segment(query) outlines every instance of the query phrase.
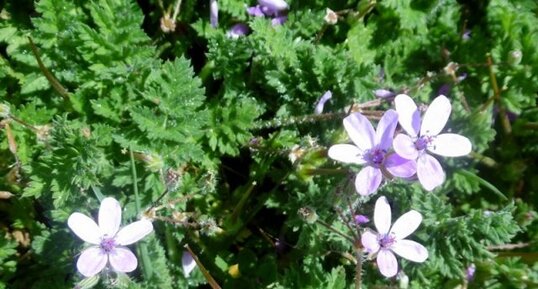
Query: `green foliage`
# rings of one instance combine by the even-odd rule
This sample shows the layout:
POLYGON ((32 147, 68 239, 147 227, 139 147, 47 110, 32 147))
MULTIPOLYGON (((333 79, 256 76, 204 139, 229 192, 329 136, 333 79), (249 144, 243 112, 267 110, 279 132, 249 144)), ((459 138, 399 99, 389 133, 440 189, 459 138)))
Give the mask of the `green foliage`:
POLYGON ((8 1, 0 5, 0 100, 11 109, 0 122, 0 288, 205 288, 210 285, 199 267, 185 278, 180 261, 187 243, 221 288, 353 288, 357 260, 361 261, 362 288, 405 288, 405 273, 411 288, 535 288, 538 281, 535 251, 538 243, 536 160, 538 149, 536 94, 538 90, 538 6, 533 0, 507 1, 430 1, 388 0, 288 1, 287 23, 273 26, 270 17, 248 16, 245 7, 256 5, 256 1, 219 0, 219 28, 210 27, 208 1, 182 0, 176 12, 176 1, 89 0, 8 1), (465 135, 472 141, 473 153, 462 158, 438 158, 446 174, 446 182, 433 192, 427 192, 414 180, 387 179, 375 196, 359 197, 354 190, 354 178, 360 166, 344 166, 327 158, 327 147, 348 141, 341 119, 351 111, 360 111, 375 123, 384 110, 394 107, 391 99, 377 100, 372 92, 380 88, 410 95, 422 108, 441 92, 449 97, 453 109, 445 131, 465 135), (155 233, 132 247, 138 258, 138 270, 125 274, 109 270, 86 280, 76 270, 76 260, 84 245, 66 226, 66 220, 74 211, 96 216, 101 198, 112 195, 121 202, 123 223, 144 217, 153 220, 155 233), (359 252, 361 232, 375 228, 373 221, 359 226, 353 220, 355 213, 373 218, 373 205, 380 194, 390 199, 394 219, 411 209, 421 212, 424 221, 409 238, 426 246, 430 257, 421 265, 399 258, 400 279, 384 279, 371 257, 359 252), (248 35, 232 38, 226 31, 239 22, 250 27, 248 35), (314 114, 315 105, 326 90, 333 92, 321 115, 314 114), (177 13, 174 31, 161 30, 161 20, 177 13), (474 280, 467 280, 464 270, 473 263, 478 268, 474 280), (336 25, 325 22, 328 7, 339 15, 336 25), (32 39, 45 69, 39 66, 28 37, 32 39), (50 81, 52 74, 67 93, 50 81))

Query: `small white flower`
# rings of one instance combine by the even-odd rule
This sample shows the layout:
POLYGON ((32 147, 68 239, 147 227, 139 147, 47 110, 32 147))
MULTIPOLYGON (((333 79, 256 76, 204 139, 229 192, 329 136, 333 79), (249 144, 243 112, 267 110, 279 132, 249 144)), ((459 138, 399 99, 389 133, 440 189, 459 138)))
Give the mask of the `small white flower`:
POLYGON ((99 224, 89 217, 78 212, 71 214, 68 220, 68 226, 79 238, 95 246, 91 246, 83 251, 77 261, 77 268, 80 273, 86 277, 91 277, 102 271, 109 262, 113 270, 120 272, 130 272, 135 270, 138 264, 136 256, 125 246, 135 243, 153 231, 152 223, 148 220, 143 219, 130 224, 124 227, 120 231, 121 217, 121 208, 119 202, 113 198, 109 197, 102 200, 99 211, 98 220, 99 224))
POLYGON ((396 220, 391 228, 391 208, 386 198, 383 196, 376 201, 374 213, 374 222, 377 232, 368 230, 363 233, 361 239, 362 244, 370 255, 377 255, 377 264, 380 271, 385 277, 392 277, 396 275, 398 271, 398 264, 394 253, 408 260, 415 262, 424 262, 428 257, 428 252, 426 248, 415 241, 404 239, 415 231, 422 221, 422 216, 419 212, 412 210, 406 213, 396 220))
POLYGON ((335 25, 338 21, 338 16, 334 11, 329 8, 326 8, 326 14, 324 18, 325 22, 331 25, 335 25))

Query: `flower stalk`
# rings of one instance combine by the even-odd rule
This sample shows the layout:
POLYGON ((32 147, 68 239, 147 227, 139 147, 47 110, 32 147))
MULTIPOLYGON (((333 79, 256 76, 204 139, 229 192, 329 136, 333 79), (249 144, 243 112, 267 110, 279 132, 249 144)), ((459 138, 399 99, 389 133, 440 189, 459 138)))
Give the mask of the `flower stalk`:
MULTIPOLYGON (((138 250, 142 260, 142 268, 143 274, 146 280, 148 280, 152 277, 153 273, 152 267, 151 267, 150 263, 149 255, 146 243, 143 242, 138 245, 138 250)), ((139 198, 137 179, 137 173, 134 158, 134 154, 132 148, 130 148, 129 151, 130 154, 131 170, 133 181, 133 189, 135 196, 135 203, 137 215, 140 215, 141 211, 140 196, 139 198)))

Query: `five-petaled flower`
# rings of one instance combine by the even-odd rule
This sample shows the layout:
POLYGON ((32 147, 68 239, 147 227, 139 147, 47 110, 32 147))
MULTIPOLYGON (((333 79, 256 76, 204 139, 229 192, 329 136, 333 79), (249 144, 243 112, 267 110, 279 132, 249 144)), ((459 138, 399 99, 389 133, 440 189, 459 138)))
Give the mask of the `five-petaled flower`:
POLYGON ((338 144, 330 147, 328 154, 332 159, 346 163, 365 165, 357 175, 355 181, 355 186, 358 193, 362 195, 368 195, 374 193, 382 182, 383 176, 383 171, 387 171, 394 176, 404 178, 408 178, 414 175, 416 171, 416 164, 414 160, 405 159, 394 153, 388 152, 392 146, 393 136, 398 120, 398 115, 395 110, 389 109, 380 120, 376 132, 367 118, 358 112, 351 114, 343 119, 344 128, 355 145, 349 144, 338 144))
POLYGON ((402 94, 395 97, 395 103, 396 109, 399 115, 399 122, 408 135, 402 134, 398 134, 394 140, 394 149, 401 157, 412 160, 416 160, 417 164, 417 175, 420 182, 425 189, 430 191, 443 183, 445 178, 444 172, 440 164, 437 159, 426 153, 429 152, 443 156, 454 157, 463 156, 471 153, 472 145, 468 138, 457 134, 449 133, 439 134, 447 123, 451 110, 451 105, 449 100, 443 94, 434 99, 426 111, 422 120, 418 109, 414 101, 408 95, 402 94))
POLYGON ((77 262, 77 268, 80 273, 86 277, 91 277, 102 271, 109 262, 113 270, 120 272, 130 272, 136 269, 138 263, 136 257, 126 246, 135 243, 153 231, 152 223, 149 220, 143 219, 130 224, 120 229, 122 211, 119 202, 113 198, 109 197, 102 200, 99 211, 98 218, 98 224, 89 217, 77 212, 71 214, 68 220, 68 225, 73 232, 81 239, 93 245, 82 252, 77 262))
POLYGON ((396 275, 398 271, 398 264, 394 253, 408 260, 415 262, 424 262, 428 257, 428 252, 426 248, 415 241, 404 239, 416 230, 422 221, 422 216, 419 212, 412 210, 406 213, 396 220, 391 228, 391 208, 386 198, 383 196, 376 201, 374 212, 374 222, 377 232, 367 230, 362 234, 361 241, 367 252, 372 256, 377 255, 377 264, 380 271, 385 277, 392 277, 396 275))

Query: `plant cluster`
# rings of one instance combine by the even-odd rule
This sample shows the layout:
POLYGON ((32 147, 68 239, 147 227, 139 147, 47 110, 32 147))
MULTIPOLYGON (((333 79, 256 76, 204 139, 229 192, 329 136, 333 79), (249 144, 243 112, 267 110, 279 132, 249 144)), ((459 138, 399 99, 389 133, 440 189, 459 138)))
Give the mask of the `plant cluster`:
POLYGON ((118 0, 7 0, 0 5, 0 288, 369 288, 538 288, 538 239, 537 204, 538 114, 538 6, 534 0, 507 1, 313 0, 158 0, 140 1, 118 0))

